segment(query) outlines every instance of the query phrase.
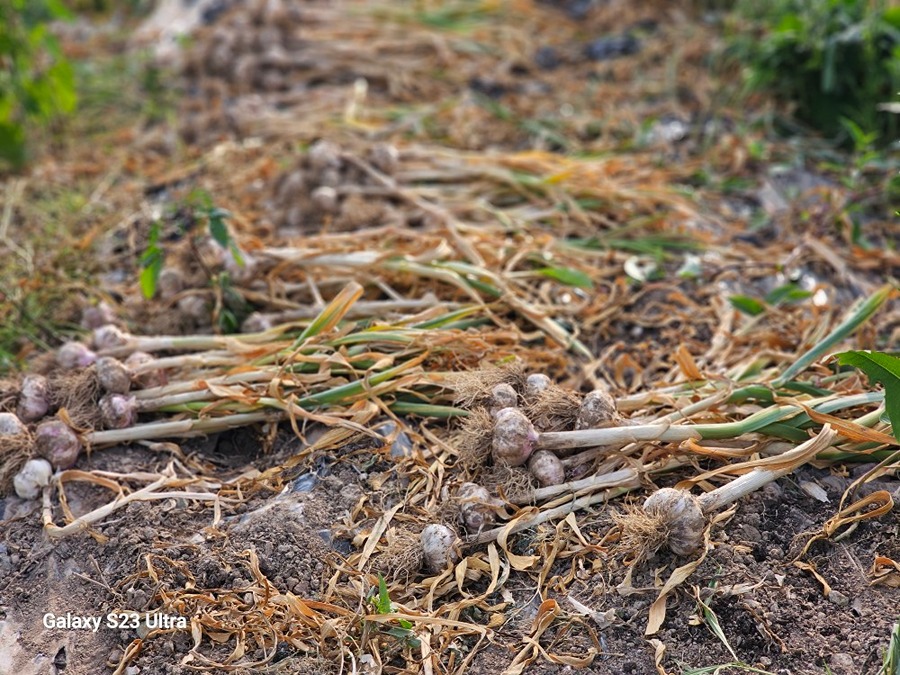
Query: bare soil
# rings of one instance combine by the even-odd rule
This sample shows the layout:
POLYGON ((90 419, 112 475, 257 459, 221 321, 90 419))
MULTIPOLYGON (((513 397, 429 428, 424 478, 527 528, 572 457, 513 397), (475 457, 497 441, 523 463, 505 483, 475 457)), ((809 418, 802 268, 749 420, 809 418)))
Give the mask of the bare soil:
MULTIPOLYGON (((110 201, 135 214, 90 238, 104 267, 98 284, 139 334, 211 332, 223 300, 206 286, 204 252, 181 247, 169 261, 184 273, 185 290, 148 303, 130 286, 157 206, 166 238, 178 244, 184 215, 163 209, 196 187, 222 196, 251 257, 273 243, 310 245, 332 235, 336 250, 433 250, 447 239, 434 214, 346 158, 324 169, 303 152, 322 137, 376 165, 388 140, 407 144, 396 182, 414 186, 478 229, 521 203, 528 218, 528 188, 502 177, 477 209, 468 176, 512 175, 525 162, 572 152, 620 152, 606 179, 616 185, 600 219, 578 215, 592 205, 568 203, 571 219, 534 218, 526 235, 512 227, 502 252, 480 244, 487 259, 502 268, 523 247, 552 238, 601 236, 642 217, 651 235, 677 234, 716 248, 697 277, 677 276, 682 259, 659 255, 661 276, 639 284, 621 272, 633 251, 599 254, 589 260, 597 279, 591 295, 547 284, 535 292, 598 358, 588 370, 544 336, 497 337, 511 354, 535 356, 535 366, 582 392, 602 380, 617 398, 671 383, 679 346, 710 360, 734 349, 793 355, 815 338, 815 322, 833 323, 844 307, 899 271, 898 257, 882 244, 897 233, 873 217, 871 250, 859 251, 835 224, 833 202, 847 195, 811 171, 771 180, 765 160, 752 159, 719 82, 704 74, 717 29, 682 3, 519 3, 487 12, 486 26, 436 28, 442 3, 425 3, 434 12, 418 17, 406 3, 390 3, 370 16, 363 3, 213 3, 190 41, 177 75, 183 95, 175 120, 131 131, 110 201), (726 293, 762 296, 790 278, 826 293, 827 305, 785 306, 745 331, 718 301, 726 293), (683 212, 680 192, 694 191, 706 217, 695 221, 683 212), (704 170, 745 187, 692 184, 704 170), (336 204, 311 197, 322 187, 339 187, 336 204), (192 295, 207 303, 199 314, 181 300, 192 295), (589 41, 605 36, 616 40, 586 51, 589 41), (526 153, 493 166, 492 155, 526 153), (645 198, 642 187, 666 187, 645 198), (748 212, 765 222, 751 229, 748 212)), ((490 592, 489 546, 473 547, 461 589, 447 576, 438 584, 420 568, 398 570, 402 545, 425 521, 453 521, 455 513, 409 486, 430 480, 463 481, 460 463, 439 461, 440 443, 455 442, 456 425, 408 419, 411 455, 370 437, 354 438, 332 453, 311 452, 286 423, 277 430, 241 429, 174 444, 131 444, 81 455, 75 469, 112 475, 163 471, 168 466, 228 485, 216 503, 175 498, 131 503, 86 532, 52 541, 42 530, 42 502, 0 497, 0 672, 27 675, 241 673, 503 673, 529 643, 544 602, 555 600, 560 612, 538 640, 542 651, 524 673, 672 674, 721 663, 723 673, 877 675, 897 616, 900 589, 871 583, 875 555, 900 560, 900 519, 895 510, 803 548, 839 510, 843 494, 872 463, 803 469, 743 499, 713 531, 703 564, 669 597, 667 618, 658 634, 645 636, 649 608, 672 571, 687 561, 664 551, 633 563, 614 546, 615 515, 646 491, 577 512, 575 520, 543 524, 509 538, 511 553, 538 558, 525 572, 501 563, 502 581, 490 592), (433 624, 415 625, 417 643, 370 620, 379 571, 399 608, 424 614, 486 595, 450 616, 479 630, 459 629, 435 660, 420 644, 433 624), (98 617, 158 611, 205 623, 181 629, 48 629, 45 614, 98 617), (277 626, 279 606, 300 599, 302 612, 330 617, 314 628, 277 626), (361 569, 354 568, 386 512, 394 518, 361 569)), ((68 483, 65 497, 75 518, 110 501, 110 492, 86 483, 68 483)), ((859 348, 888 344, 896 337, 900 318, 896 305, 853 340, 859 348)), ((243 298, 272 313, 285 309, 267 281, 247 278, 243 298)), ((880 489, 900 498, 896 473, 859 486, 850 501, 880 489)), ((473 368, 496 344, 485 341, 482 349, 444 357, 456 369, 473 368)), ((68 518, 56 497, 46 507, 55 524, 68 518)), ((436 288, 398 276, 423 296, 436 288)), ((83 148, 83 162, 98 161, 99 148, 83 148)))
MULTIPOLYGON (((136 503, 95 531, 105 544, 88 535, 48 543, 36 519, 35 506, 12 497, 4 500, 3 597, 4 656, 14 672, 44 673, 54 664, 58 672, 95 673, 110 670, 137 638, 133 629, 61 630, 42 627, 45 613, 101 616, 125 610, 143 612, 158 607, 161 592, 183 588, 239 598, 252 583, 248 552, 258 557, 260 571, 278 592, 289 591, 309 601, 325 598, 328 578, 354 548, 350 514, 364 496, 373 504, 389 504, 403 492, 394 476, 374 491, 359 466, 364 455, 340 458, 310 491, 259 496, 236 509, 223 511, 223 522, 212 528, 213 509, 173 501, 136 503), (149 556, 168 563, 154 566, 163 572, 151 579, 146 574, 149 556)), ((897 514, 861 526, 839 542, 816 542, 805 557, 829 581, 830 596, 812 576, 791 563, 804 543, 832 516, 848 479, 810 468, 801 475, 783 479, 742 500, 733 516, 713 531, 712 550, 686 586, 670 599, 667 623, 654 638, 666 646, 660 662, 667 672, 736 660, 702 620, 698 596, 713 611, 735 654, 746 664, 774 673, 878 673, 895 614, 898 590, 870 584, 867 568, 875 554, 897 556, 897 514), (799 487, 798 480, 816 482, 826 490, 829 502, 818 502, 799 487)), ((644 637, 648 605, 656 598, 656 582, 685 561, 663 552, 633 568, 630 591, 624 590, 625 571, 602 549, 581 548, 553 566, 549 575, 574 575, 564 592, 550 593, 570 616, 545 634, 542 643, 552 653, 581 655, 593 648, 599 653, 583 673, 654 673, 655 646, 644 637), (568 597, 592 609, 594 618, 580 616, 568 597)), ((486 675, 506 669, 530 632, 541 599, 529 574, 514 572, 494 601, 508 603, 505 619, 472 661, 467 672, 486 675)), ((148 638, 131 666, 143 673, 189 673, 202 663, 187 658, 193 644, 187 631, 173 631, 148 638)), ((281 673, 338 673, 341 665, 280 643, 269 670, 281 673)), ((83 470, 119 470, 166 461, 142 449, 124 448, 104 451, 78 464, 83 470)), ((610 527, 611 504, 579 515, 578 524, 587 541, 600 541, 610 527)), ((552 525, 520 534, 517 553, 540 553, 551 537, 552 525)), ((277 454, 260 457, 248 442, 248 450, 232 459, 243 468, 260 468, 278 459, 277 454)), ((99 501, 90 489, 69 496, 75 515, 99 501)), ((232 647, 202 644, 199 651, 212 660, 225 661, 232 647)), ((527 672, 570 673, 570 666, 536 663, 527 672)), ((864 493, 884 488, 898 495, 897 481, 884 480, 866 486, 864 493)), ((247 650, 247 658, 262 660, 268 655, 262 647, 247 650)))

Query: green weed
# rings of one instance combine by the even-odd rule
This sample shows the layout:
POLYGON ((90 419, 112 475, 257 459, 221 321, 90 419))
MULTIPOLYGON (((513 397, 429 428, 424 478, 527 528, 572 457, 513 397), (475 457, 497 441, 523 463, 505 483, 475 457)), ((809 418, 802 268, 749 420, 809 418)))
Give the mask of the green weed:
POLYGON ((57 41, 47 28, 50 21, 71 18, 70 12, 60 0, 0 0, 0 161, 18 170, 28 161, 27 142, 28 127, 34 124, 46 126, 62 115, 72 112, 77 104, 74 73, 71 64, 62 54, 57 41))
POLYGON ((740 0, 731 23, 729 54, 745 67, 746 82, 750 90, 767 90, 794 105, 796 118, 847 145, 855 142, 844 120, 849 120, 865 133, 874 133, 886 144, 897 137, 898 117, 878 108, 880 104, 893 100, 900 86, 900 7, 890 6, 883 0, 864 2, 857 0, 740 0))
MULTIPOLYGON (((412 630, 412 623, 403 619, 397 619, 397 625, 381 629, 382 634, 396 638, 403 645, 412 648, 420 647, 421 642, 412 630)), ((371 596, 370 600, 377 614, 392 614, 395 610, 395 606, 390 597, 386 583, 383 577, 379 572, 377 593, 371 596)))

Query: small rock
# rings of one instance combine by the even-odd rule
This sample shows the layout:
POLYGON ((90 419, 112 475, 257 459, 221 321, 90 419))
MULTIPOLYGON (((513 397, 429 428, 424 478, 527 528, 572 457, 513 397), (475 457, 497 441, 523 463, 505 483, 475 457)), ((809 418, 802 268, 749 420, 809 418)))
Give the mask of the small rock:
POLYGON ((496 81, 478 76, 476 76, 469 80, 469 88, 474 91, 487 97, 493 99, 498 99, 505 95, 508 91, 506 86, 496 81))
POLYGON ((848 483, 844 478, 836 475, 829 475, 820 479, 820 483, 825 490, 831 494, 840 495, 845 490, 848 483))
POLYGON ((829 500, 827 493, 824 488, 812 481, 801 481, 800 484, 801 489, 809 496, 820 502, 827 503, 829 500))
POLYGON ((846 653, 837 653, 832 655, 830 662, 831 668, 835 675, 852 675, 858 672, 855 668, 852 656, 846 653))
POLYGON ((318 477, 316 473, 312 471, 303 474, 292 480, 287 487, 290 492, 299 493, 311 492, 318 482, 318 477))
POLYGON ((390 453, 392 458, 406 457, 412 455, 413 443, 408 434, 404 431, 398 431, 398 427, 396 423, 392 421, 387 421, 374 429, 374 431, 384 438, 388 439, 396 434, 392 442, 390 453))
POLYGON ((556 49, 548 46, 543 46, 538 49, 534 56, 534 62, 541 70, 554 70, 561 65, 561 59, 556 49))
POLYGON ((113 664, 118 665, 124 653, 123 650, 117 647, 112 648, 107 657, 107 664, 113 664))
POLYGON ((759 543, 762 539, 762 535, 759 530, 751 525, 745 523, 739 528, 738 535, 743 541, 750 543, 759 543))
POLYGON ((640 51, 641 46, 639 40, 630 34, 611 36, 596 39, 586 44, 584 48, 584 54, 587 59, 594 61, 601 61, 613 59, 634 54, 640 51))
POLYGON ((666 116, 653 124, 647 134, 649 142, 655 144, 671 144, 685 139, 688 135, 690 131, 690 125, 686 122, 676 117, 670 116, 666 116))
POLYGON ((331 545, 332 549, 345 556, 349 556, 353 552, 354 548, 351 540, 343 538, 332 539, 331 545))
POLYGON ((832 590, 827 597, 828 600, 834 604, 839 605, 837 606, 845 607, 849 605, 849 600, 848 596, 836 590, 832 590))
POLYGON ((346 504, 355 504, 364 493, 363 489, 358 484, 352 483, 343 487, 340 491, 340 500, 346 504))
POLYGON ((871 463, 865 463, 863 464, 858 464, 854 466, 850 469, 850 478, 855 479, 865 475, 878 465, 871 463))

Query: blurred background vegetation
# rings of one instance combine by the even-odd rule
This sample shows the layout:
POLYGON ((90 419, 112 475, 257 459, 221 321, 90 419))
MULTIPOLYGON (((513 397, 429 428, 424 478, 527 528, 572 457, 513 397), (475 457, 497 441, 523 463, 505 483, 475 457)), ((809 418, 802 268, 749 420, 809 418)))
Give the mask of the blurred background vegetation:
MULTIPOLYGON (((739 0, 735 4, 710 1, 698 3, 700 11, 716 11, 726 33, 724 58, 715 61, 740 68, 746 93, 767 92, 788 106, 797 122, 850 149, 884 147, 897 140, 900 116, 890 110, 900 99, 900 4, 894 0, 739 0)), ((0 163, 8 170, 21 170, 28 160, 28 137, 57 123, 75 109, 78 98, 77 77, 52 31, 53 24, 83 15, 96 16, 117 12, 131 16, 147 14, 154 4, 149 0, 67 0, 0 0, 0 163)))
POLYGON ((73 112, 77 102, 76 88, 72 66, 62 54, 58 42, 48 27, 51 22, 70 19, 73 14, 60 0, 0 0, 0 158, 15 168, 21 168, 26 162, 26 131, 30 126, 50 124, 61 115, 73 112))
POLYGON ((900 89, 900 4, 869 0, 741 0, 727 22, 727 55, 743 65, 746 84, 750 90, 768 91, 791 105, 797 120, 846 146, 857 146, 864 137, 886 144, 897 139, 898 119, 885 104, 897 100, 900 89))

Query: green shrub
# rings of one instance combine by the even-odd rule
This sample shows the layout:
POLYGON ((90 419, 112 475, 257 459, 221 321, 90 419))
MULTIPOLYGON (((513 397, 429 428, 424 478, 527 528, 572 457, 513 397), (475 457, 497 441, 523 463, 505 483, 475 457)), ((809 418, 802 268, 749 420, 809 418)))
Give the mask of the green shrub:
POLYGON ((61 114, 71 112, 77 101, 72 67, 61 53, 58 43, 48 30, 48 21, 70 18, 70 13, 60 0, 0 0, 0 162, 5 162, 15 168, 20 168, 26 161, 26 130, 29 123, 47 124, 61 114))
POLYGON ((890 7, 881 0, 739 0, 728 51, 746 66, 747 84, 754 89, 768 89, 780 98, 794 104, 796 117, 827 135, 848 142, 852 140, 846 132, 844 119, 849 120, 865 131, 877 133, 882 143, 896 139, 898 118, 878 108, 879 104, 894 100, 900 88, 900 7, 890 7))

